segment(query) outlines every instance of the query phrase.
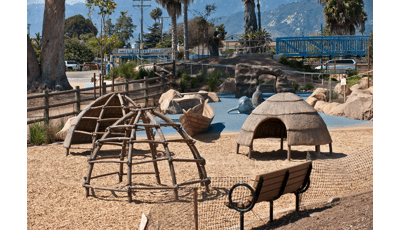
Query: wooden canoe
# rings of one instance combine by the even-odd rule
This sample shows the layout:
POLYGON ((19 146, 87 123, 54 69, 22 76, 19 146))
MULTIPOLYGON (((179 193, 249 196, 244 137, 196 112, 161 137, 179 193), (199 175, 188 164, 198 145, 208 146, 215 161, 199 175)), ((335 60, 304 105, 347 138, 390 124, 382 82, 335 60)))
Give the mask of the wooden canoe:
POLYGON ((183 109, 184 114, 179 117, 180 122, 185 131, 191 136, 205 132, 208 128, 212 121, 215 115, 215 111, 213 109, 208 103, 208 99, 203 103, 198 105, 192 108, 191 108, 187 111, 183 109))

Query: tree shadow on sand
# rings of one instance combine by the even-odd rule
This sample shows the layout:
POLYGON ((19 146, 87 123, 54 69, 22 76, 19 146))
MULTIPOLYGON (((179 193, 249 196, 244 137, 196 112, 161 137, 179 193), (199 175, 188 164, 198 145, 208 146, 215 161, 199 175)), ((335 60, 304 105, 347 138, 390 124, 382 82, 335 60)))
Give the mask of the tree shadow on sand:
MULTIPOLYGON (((347 155, 343 153, 336 152, 332 152, 332 154, 327 153, 323 152, 320 154, 314 151, 305 151, 292 150, 291 153, 291 159, 294 160, 304 160, 308 159, 313 160, 321 159, 319 160, 332 159, 336 159, 346 157, 347 155), (307 158, 307 152, 310 154, 307 158)), ((267 161, 286 160, 287 158, 287 150, 276 150, 268 152, 262 152, 253 150, 251 155, 252 159, 259 161, 267 161)), ((240 154, 248 154, 248 149, 246 152, 242 151, 241 150, 240 154)))
POLYGON ((220 138, 222 132, 225 128, 226 127, 224 123, 222 122, 217 122, 219 123, 214 123, 210 125, 206 131, 207 132, 201 133, 203 134, 196 135, 193 137, 192 138, 199 141, 209 143, 213 143, 220 138))

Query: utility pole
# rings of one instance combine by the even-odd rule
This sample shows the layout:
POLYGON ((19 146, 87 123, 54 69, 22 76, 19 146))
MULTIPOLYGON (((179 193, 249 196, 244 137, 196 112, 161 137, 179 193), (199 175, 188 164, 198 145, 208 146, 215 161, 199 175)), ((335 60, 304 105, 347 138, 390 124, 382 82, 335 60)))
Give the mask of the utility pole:
POLYGON ((260 7, 259 0, 257 0, 258 15, 258 18, 259 30, 261 30, 261 18, 260 7))
POLYGON ((160 17, 161 25, 161 42, 163 42, 163 19, 166 18, 171 18, 169 17, 160 17))
POLYGON ((135 1, 140 1, 141 4, 139 5, 133 5, 133 7, 140 7, 141 9, 141 35, 142 35, 140 39, 140 45, 143 45, 143 7, 151 7, 151 5, 143 5, 143 1, 152 1, 150 0, 132 0, 135 1))

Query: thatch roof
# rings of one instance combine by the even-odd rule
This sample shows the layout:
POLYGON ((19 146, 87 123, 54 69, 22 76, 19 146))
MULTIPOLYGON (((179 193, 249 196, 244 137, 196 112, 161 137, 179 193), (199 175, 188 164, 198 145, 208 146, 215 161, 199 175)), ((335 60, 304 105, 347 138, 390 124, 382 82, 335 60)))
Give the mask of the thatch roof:
POLYGON ((332 140, 328 131, 325 123, 317 111, 300 97, 292 93, 280 93, 271 97, 261 104, 252 112, 243 125, 238 137, 237 143, 240 145, 252 146, 253 139, 260 138, 287 138, 288 144, 289 146, 298 145, 320 145, 332 143, 332 140))

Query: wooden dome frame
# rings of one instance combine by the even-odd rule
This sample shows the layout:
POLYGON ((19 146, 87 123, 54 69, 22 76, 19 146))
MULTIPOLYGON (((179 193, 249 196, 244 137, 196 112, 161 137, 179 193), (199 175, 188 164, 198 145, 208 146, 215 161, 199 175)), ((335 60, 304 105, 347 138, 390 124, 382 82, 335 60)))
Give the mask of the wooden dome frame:
POLYGON ((88 159, 89 168, 87 174, 83 179, 83 186, 86 190, 86 197, 89 197, 89 189, 98 189, 122 192, 127 192, 128 196, 128 201, 132 202, 132 190, 165 189, 175 190, 175 199, 178 199, 178 188, 182 186, 190 185, 198 183, 206 187, 206 191, 209 191, 210 178, 208 178, 205 168, 205 159, 201 157, 194 144, 195 142, 183 130, 180 124, 175 123, 169 118, 151 108, 133 108, 132 110, 106 129, 102 137, 95 141, 95 147, 91 155, 88 159), (189 181, 177 184, 174 166, 174 162, 195 163, 198 169, 199 179, 194 181, 189 181), (127 183, 124 188, 99 187, 91 184, 91 180, 101 177, 118 174, 120 184, 124 175, 127 175, 127 183), (186 143, 193 155, 193 159, 181 159, 173 158, 167 145, 172 142, 186 143), (132 174, 155 174, 158 186, 132 186, 132 174), (133 157, 135 154, 134 143, 148 143, 150 148, 151 156, 151 160, 137 161, 133 157), (103 163, 120 164, 119 171, 100 175, 92 176, 93 167, 97 163, 103 163), (171 177, 172 185, 168 186, 161 185, 160 174, 157 163, 160 161, 168 161, 171 177), (103 145, 114 145, 121 146, 121 150, 120 155, 100 156, 99 153, 103 145), (167 140, 162 132, 161 127, 172 127, 179 133, 182 138, 178 139, 167 140), (147 163, 153 164, 154 172, 132 172, 132 166, 147 163), (163 145, 165 152, 165 156, 157 157, 156 150, 156 144, 163 145), (141 140, 137 140, 136 131, 145 131, 147 139, 141 140), (154 129, 158 135, 159 140, 155 140, 154 129), (166 123, 157 122, 156 116, 166 123), (113 158, 118 158, 118 160, 109 160, 113 158), (126 165, 126 172, 124 172, 124 165, 126 165))

